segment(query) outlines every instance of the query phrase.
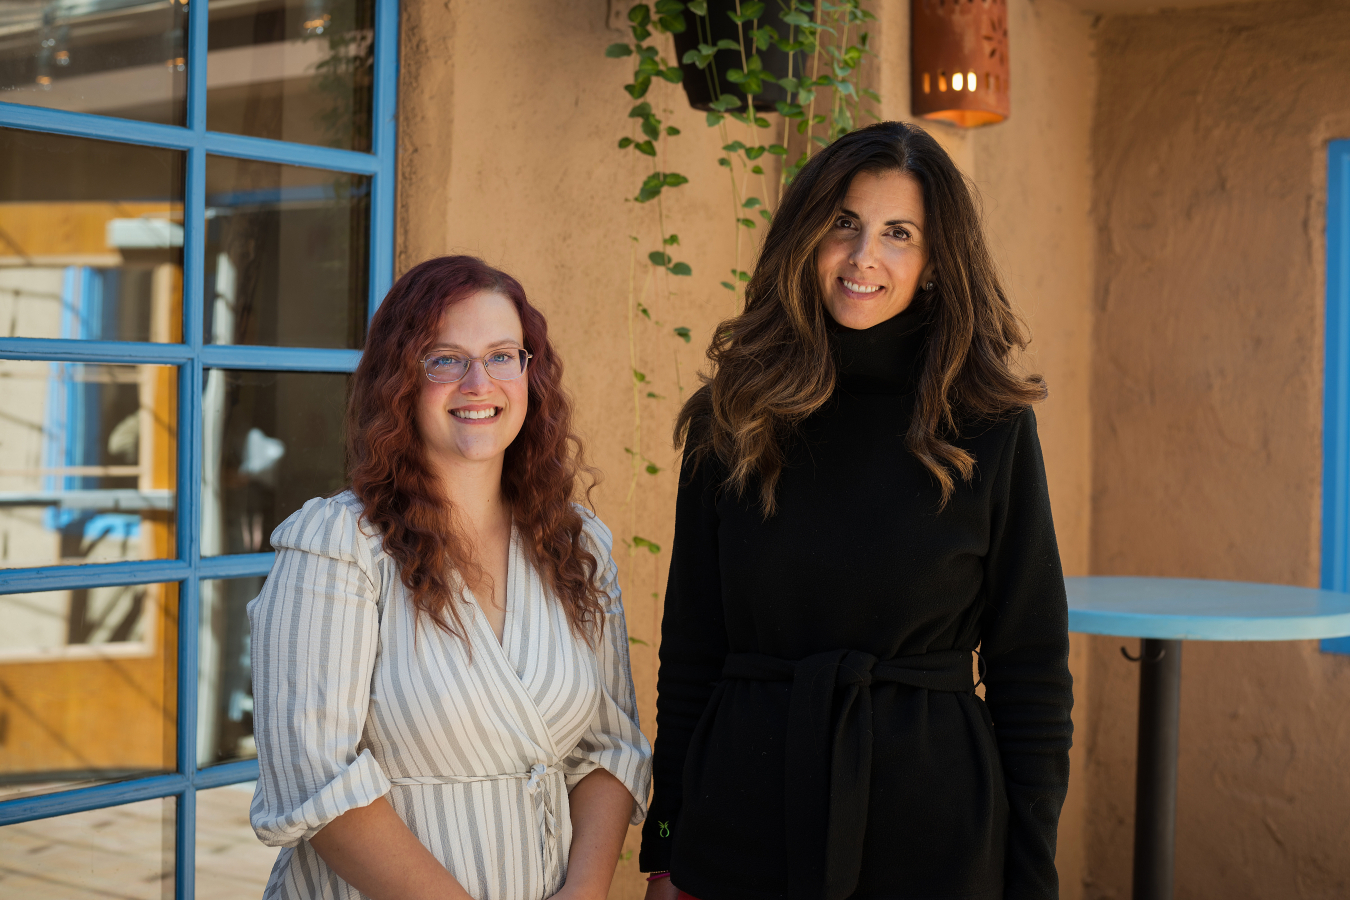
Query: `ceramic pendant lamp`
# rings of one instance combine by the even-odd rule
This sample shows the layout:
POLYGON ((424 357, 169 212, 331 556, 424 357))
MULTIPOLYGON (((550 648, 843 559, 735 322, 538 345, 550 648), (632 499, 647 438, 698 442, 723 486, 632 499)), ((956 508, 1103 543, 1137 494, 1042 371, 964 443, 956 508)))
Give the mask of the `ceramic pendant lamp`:
POLYGON ((1007 0, 911 0, 912 111, 916 116, 950 122, 963 128, 1002 122, 1010 113, 1009 66, 1007 27, 1007 0))

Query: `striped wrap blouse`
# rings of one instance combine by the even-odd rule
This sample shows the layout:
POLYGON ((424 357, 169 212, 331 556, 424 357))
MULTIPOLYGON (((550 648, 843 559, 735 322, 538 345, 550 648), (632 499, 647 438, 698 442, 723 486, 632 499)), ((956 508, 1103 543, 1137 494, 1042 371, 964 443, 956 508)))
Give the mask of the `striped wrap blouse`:
POLYGON ((505 628, 501 644, 476 603, 466 603, 464 619, 472 647, 432 626, 414 607, 393 560, 370 525, 359 521, 362 506, 350 491, 330 499, 315 498, 279 526, 270 539, 279 554, 260 595, 249 604, 259 776, 251 808, 252 826, 265 845, 281 847, 264 898, 357 898, 363 896, 334 874, 306 840, 342 813, 385 796, 410 829, 475 899, 542 900, 562 888, 572 834, 567 792, 597 766, 606 768, 628 788, 634 798, 631 822, 643 822, 648 802, 651 750, 639 727, 611 534, 597 518, 583 509, 585 534, 597 559, 606 596, 604 632, 594 649, 576 636, 529 561, 514 530, 510 541, 505 628))

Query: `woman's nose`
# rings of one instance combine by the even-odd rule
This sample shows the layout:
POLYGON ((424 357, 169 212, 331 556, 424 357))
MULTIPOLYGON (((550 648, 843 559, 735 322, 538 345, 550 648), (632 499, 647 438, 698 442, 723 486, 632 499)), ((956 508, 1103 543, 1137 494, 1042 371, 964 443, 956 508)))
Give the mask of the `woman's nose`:
POLYGON ((873 235, 861 230, 854 240, 850 255, 850 262, 860 268, 868 268, 874 263, 874 240, 873 235))
POLYGON ((476 392, 489 386, 491 380, 487 373, 482 360, 472 360, 467 372, 461 381, 461 391, 476 392))

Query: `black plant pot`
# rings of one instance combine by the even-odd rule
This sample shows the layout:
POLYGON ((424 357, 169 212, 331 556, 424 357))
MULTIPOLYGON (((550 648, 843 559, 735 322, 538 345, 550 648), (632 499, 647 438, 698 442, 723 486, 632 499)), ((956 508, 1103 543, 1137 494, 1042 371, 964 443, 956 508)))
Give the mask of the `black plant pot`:
MULTIPOLYGON (((704 18, 686 10, 684 16, 687 26, 684 32, 672 35, 683 74, 683 85, 691 107, 707 112, 716 97, 714 87, 718 85, 722 94, 733 94, 745 102, 745 96, 740 87, 727 78, 727 72, 743 68, 740 50, 724 49, 717 51, 711 64, 700 70, 694 62, 683 62, 686 52, 697 49, 700 43, 716 46, 721 39, 739 43, 737 23, 728 16, 728 12, 735 13, 737 6, 735 0, 707 0, 708 16, 704 18)), ((790 54, 771 43, 768 49, 757 51, 765 72, 772 78, 783 78, 789 76, 789 65, 793 77, 802 77, 802 67, 809 58, 800 50, 790 54)), ((789 101, 788 92, 775 82, 765 77, 762 92, 755 95, 754 104, 758 111, 773 111, 778 101, 789 101)), ((791 26, 780 21, 776 2, 757 23, 772 26, 783 40, 787 38, 791 26)), ((754 46, 750 33, 753 24, 747 21, 740 26, 745 38, 748 58, 754 46)))

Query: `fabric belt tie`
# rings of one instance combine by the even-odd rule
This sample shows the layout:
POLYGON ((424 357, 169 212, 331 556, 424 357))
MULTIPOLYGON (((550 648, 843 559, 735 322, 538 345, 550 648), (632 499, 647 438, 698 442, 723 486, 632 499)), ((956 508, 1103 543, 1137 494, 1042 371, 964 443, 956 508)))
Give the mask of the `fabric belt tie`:
POLYGON ((514 780, 525 780, 525 790, 533 797, 539 798, 540 802, 535 804, 536 818, 542 837, 542 853, 546 873, 558 872, 560 865, 560 837, 554 801, 554 793, 545 782, 551 776, 562 777, 561 771, 554 766, 536 762, 527 772, 477 776, 442 775, 428 776, 407 776, 390 778, 391 784, 399 785, 458 784, 493 781, 514 780))
POLYGON ((843 900, 856 890, 860 875, 869 801, 873 735, 871 685, 878 683, 894 683, 932 691, 973 692, 972 650, 948 650, 881 661, 864 651, 834 650, 793 661, 757 654, 729 654, 722 673, 725 680, 791 681, 785 752, 785 814, 789 895, 792 900, 843 900))

